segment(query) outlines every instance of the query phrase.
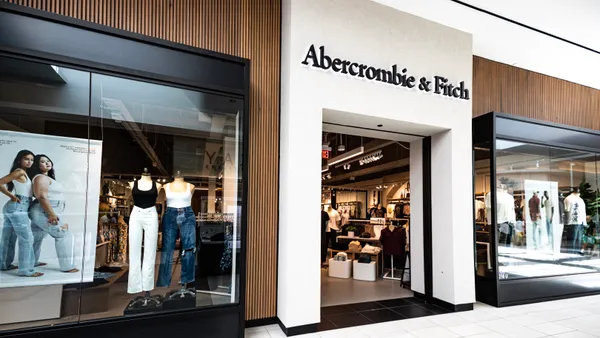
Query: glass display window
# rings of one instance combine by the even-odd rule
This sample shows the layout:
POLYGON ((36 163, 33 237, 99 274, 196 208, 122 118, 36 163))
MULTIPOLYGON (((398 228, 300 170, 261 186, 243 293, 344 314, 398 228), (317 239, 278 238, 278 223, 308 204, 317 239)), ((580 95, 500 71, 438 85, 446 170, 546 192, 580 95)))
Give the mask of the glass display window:
POLYGON ((242 224, 243 150, 242 119, 244 100, 239 97, 180 88, 8 57, 0 57, 0 157, 4 163, 0 177, 0 302, 0 331, 128 316, 134 316, 239 303, 242 224))

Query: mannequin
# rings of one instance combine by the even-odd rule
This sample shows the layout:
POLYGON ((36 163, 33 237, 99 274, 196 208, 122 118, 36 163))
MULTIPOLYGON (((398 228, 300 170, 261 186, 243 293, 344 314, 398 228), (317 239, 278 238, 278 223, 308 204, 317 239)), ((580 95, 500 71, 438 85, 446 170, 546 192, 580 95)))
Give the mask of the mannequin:
POLYGON ((146 308, 160 306, 162 299, 159 295, 152 297, 150 293, 154 288, 154 275, 156 256, 156 249, 158 237, 158 217, 156 209, 156 201, 159 192, 162 187, 161 185, 153 181, 147 168, 145 167, 140 179, 129 183, 132 193, 134 205, 130 215, 129 230, 129 260, 130 266, 128 282, 128 293, 132 294, 144 291, 145 293, 144 297, 136 297, 128 306, 127 310, 138 310, 146 308), (144 250, 142 262, 142 242, 144 250))
POLYGON ((162 252, 157 287, 169 287, 172 275, 171 268, 172 259, 175 247, 178 237, 181 237, 181 251, 180 255, 181 263, 181 289, 171 294, 166 298, 171 299, 178 297, 183 298, 187 296, 196 297, 194 287, 188 288, 189 285, 194 283, 195 267, 196 239, 196 218, 193 210, 191 204, 195 186, 185 181, 181 173, 177 171, 172 182, 165 185, 165 191, 167 203, 167 207, 163 219, 162 252))
POLYGON ((532 196, 528 201, 529 215, 532 222, 533 235, 534 249, 537 250, 541 247, 541 235, 542 231, 541 226, 541 204, 539 196, 538 197, 539 192, 535 191, 532 196))
POLYGON ((566 214, 563 236, 563 242, 562 247, 568 252, 580 254, 584 254, 581 249, 584 226, 587 226, 585 202, 580 197, 579 189, 576 187, 572 189, 571 194, 565 198, 564 205, 565 216, 566 214))
MULTIPOLYGON (((498 184, 496 196, 496 214, 497 228, 499 233, 498 236, 498 244, 502 246, 511 246, 512 235, 516 218, 514 207, 514 197, 507 192, 506 186, 502 184, 498 184)), ((491 194, 489 193, 485 196, 486 216, 488 224, 492 224, 491 214, 491 194)))
POLYGON ((395 269, 401 269, 404 262, 404 258, 406 245, 406 230, 402 227, 396 227, 390 224, 382 230, 379 238, 383 247, 384 261, 386 266, 389 261, 389 265, 392 271, 395 269))

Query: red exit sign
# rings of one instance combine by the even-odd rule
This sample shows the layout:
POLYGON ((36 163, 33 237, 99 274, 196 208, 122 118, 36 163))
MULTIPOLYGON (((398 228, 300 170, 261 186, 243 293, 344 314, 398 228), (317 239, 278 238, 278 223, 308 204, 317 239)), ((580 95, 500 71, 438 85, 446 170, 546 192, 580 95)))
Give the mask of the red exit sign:
POLYGON ((329 159, 330 157, 330 151, 328 150, 322 150, 322 158, 325 159, 329 159))

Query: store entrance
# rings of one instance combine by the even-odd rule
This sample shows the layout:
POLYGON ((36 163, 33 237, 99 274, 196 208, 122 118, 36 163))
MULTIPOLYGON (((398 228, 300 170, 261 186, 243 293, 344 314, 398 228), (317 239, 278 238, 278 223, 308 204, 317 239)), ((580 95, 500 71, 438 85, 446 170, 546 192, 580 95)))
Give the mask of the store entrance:
POLYGON ((381 124, 374 127, 379 129, 359 128, 333 123, 324 122, 322 136, 322 167, 321 212, 322 216, 321 279, 321 304, 323 316, 337 311, 344 307, 369 310, 383 308, 392 308, 401 304, 407 304, 413 296, 410 286, 410 234, 411 202, 420 204, 422 200, 411 201, 411 142, 422 138, 418 136, 391 131, 381 124))

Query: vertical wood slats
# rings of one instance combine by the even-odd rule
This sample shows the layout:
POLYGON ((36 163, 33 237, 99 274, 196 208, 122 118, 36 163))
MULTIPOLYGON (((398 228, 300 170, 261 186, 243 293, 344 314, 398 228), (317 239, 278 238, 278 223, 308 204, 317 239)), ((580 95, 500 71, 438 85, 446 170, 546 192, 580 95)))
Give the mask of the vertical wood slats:
POLYGON ((588 87, 538 73, 475 56, 473 62, 473 117, 492 111, 496 111, 551 122, 596 130, 600 130, 600 90, 588 87))
POLYGON ((280 34, 280 0, 4 0, 10 2, 154 37, 250 59, 251 66, 249 160, 248 225, 247 251, 246 316, 248 320, 274 317, 276 313, 277 216, 278 194, 279 112, 280 34))

